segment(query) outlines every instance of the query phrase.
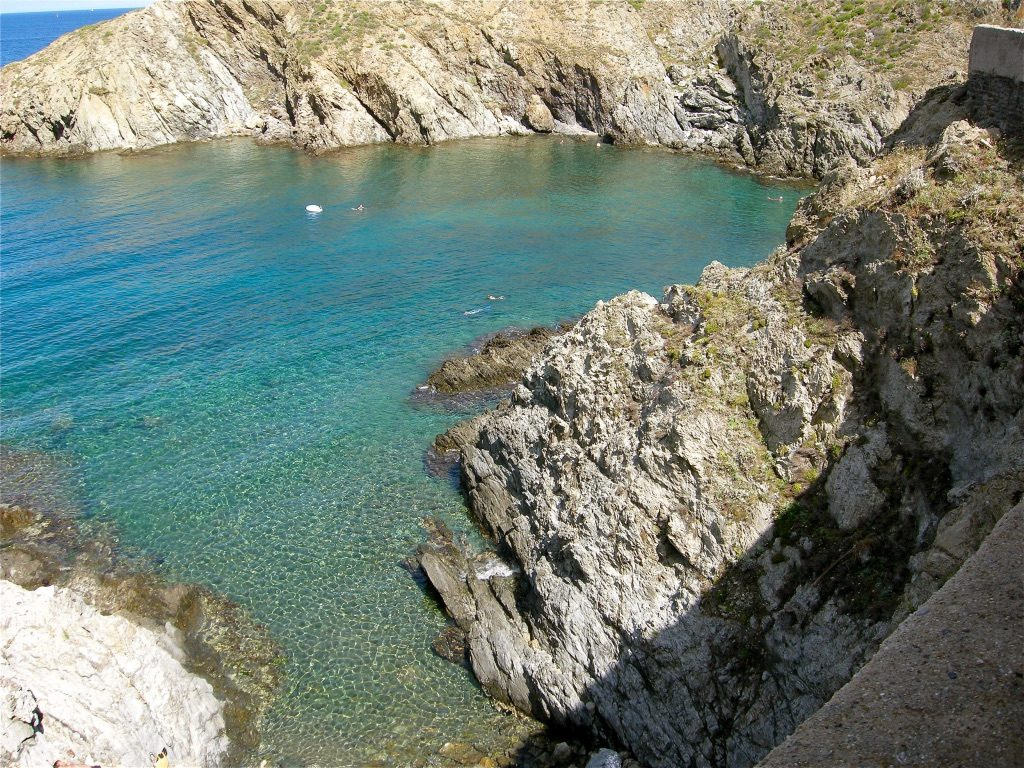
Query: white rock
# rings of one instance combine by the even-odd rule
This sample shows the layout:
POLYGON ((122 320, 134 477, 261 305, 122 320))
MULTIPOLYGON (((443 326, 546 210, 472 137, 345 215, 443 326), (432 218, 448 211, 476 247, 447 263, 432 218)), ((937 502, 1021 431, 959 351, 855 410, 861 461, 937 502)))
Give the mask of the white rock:
POLYGON ((603 748, 592 755, 586 765, 586 768, 621 768, 622 763, 618 753, 611 749, 603 748))
POLYGON ((184 669, 178 659, 182 653, 168 634, 151 631, 116 615, 103 615, 70 589, 50 587, 29 591, 7 581, 0 581, 0 688, 0 764, 37 768, 50 768, 57 759, 93 764, 135 766, 149 766, 149 755, 168 745, 173 764, 212 768, 220 765, 228 748, 222 707, 208 682, 184 669), (42 713, 42 729, 32 729, 31 720, 34 709, 42 713))

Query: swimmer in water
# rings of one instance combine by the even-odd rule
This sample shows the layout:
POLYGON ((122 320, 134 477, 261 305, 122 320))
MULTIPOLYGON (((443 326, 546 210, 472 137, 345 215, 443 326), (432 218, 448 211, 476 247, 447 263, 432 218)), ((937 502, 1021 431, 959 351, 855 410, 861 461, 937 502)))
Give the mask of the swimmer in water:
POLYGON ((353 211, 361 211, 365 210, 364 205, 360 204, 356 207, 352 208, 353 211))

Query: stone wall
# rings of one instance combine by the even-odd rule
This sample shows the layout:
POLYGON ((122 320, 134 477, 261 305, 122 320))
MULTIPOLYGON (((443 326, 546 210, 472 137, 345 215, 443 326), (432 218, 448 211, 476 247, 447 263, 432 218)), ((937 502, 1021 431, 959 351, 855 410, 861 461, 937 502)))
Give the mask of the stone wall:
POLYGON ((1006 131, 1024 131, 1024 29, 1015 29, 984 25, 975 26, 970 49, 969 70, 969 89, 979 111, 988 121, 1006 131))

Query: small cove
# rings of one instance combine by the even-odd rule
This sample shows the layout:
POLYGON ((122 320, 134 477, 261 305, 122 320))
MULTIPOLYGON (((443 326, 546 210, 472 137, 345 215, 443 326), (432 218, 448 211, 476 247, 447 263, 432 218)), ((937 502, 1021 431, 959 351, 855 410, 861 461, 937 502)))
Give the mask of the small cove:
POLYGON ((458 491, 426 474, 421 457, 431 438, 465 414, 411 404, 408 394, 443 357, 490 330, 556 323, 632 287, 658 294, 670 282, 692 282, 713 258, 734 266, 753 264, 779 243, 802 188, 770 185, 701 160, 659 150, 630 150, 547 137, 467 141, 428 148, 364 147, 317 158, 237 140, 75 160, 4 160, 3 212, 2 440, 19 451, 59 457, 73 469, 76 507, 88 522, 116 528, 122 547, 156 560, 168 577, 205 583, 237 600, 266 625, 288 653, 285 687, 263 734, 267 756, 287 764, 364 765, 376 759, 406 764, 451 740, 483 745, 506 724, 464 671, 434 656, 429 644, 445 620, 399 565, 421 538, 419 519, 433 514, 464 530, 467 525, 458 491), (305 213, 308 202, 324 207, 319 215, 305 213))

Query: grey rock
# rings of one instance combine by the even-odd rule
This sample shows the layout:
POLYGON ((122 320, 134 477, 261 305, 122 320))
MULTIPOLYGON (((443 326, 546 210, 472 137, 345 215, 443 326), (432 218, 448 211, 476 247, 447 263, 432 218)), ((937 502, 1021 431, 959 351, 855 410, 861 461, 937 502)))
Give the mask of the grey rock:
MULTIPOLYGON (((634 292, 599 304, 530 366, 509 401, 475 422, 476 439, 462 439, 464 484, 474 515, 521 571, 511 579, 466 582, 478 614, 468 628, 471 663, 488 692, 544 718, 612 735, 646 765, 753 765, 839 689, 897 625, 951 575, 1023 490, 1024 327, 1012 296, 1021 265, 999 255, 1024 247, 1024 222, 967 230, 930 260, 906 261, 908 245, 941 236, 944 217, 909 216, 920 199, 941 199, 983 167, 1012 196, 1021 184, 995 146, 951 130, 946 151, 963 170, 951 179, 931 172, 934 146, 893 155, 847 179, 837 175, 797 213, 806 234, 748 271, 710 264, 696 286, 671 286, 661 300, 634 292), (917 163, 925 184, 912 199, 897 191, 917 163)), ((923 108, 947 110, 938 100, 923 108)))
POLYGON ((892 455, 888 447, 884 424, 870 430, 863 445, 851 445, 830 472, 826 485, 830 513, 841 529, 847 530, 862 526, 884 509, 887 499, 872 479, 872 469, 891 461, 892 455))
POLYGON ((362 9, 372 20, 373 33, 327 19, 332 11, 289 0, 185 0, 160 3, 65 37, 37 55, 4 68, 4 86, 0 102, 0 146, 5 153, 71 154, 107 149, 140 149, 166 143, 235 135, 254 135, 265 141, 289 140, 314 153, 349 145, 390 141, 419 144, 521 131, 520 115, 537 131, 586 130, 628 143, 671 143, 681 132, 673 118, 664 67, 647 37, 640 18, 618 3, 593 6, 581 0, 567 0, 551 6, 514 4, 495 9, 464 4, 372 4, 362 9))
POLYGON ((1024 602, 1019 576, 1023 566, 1020 543, 1024 534, 1024 506, 1018 504, 1006 513, 965 566, 887 639, 876 654, 832 700, 759 764, 767 768, 831 764, 839 753, 845 763, 859 765, 909 764, 928 765, 1013 765, 1024 752, 1024 740, 1019 725, 1023 713, 1019 663, 1024 651, 1019 625, 1024 602), (921 724, 925 712, 930 722, 921 724))
MULTIPOLYGON (((289 142, 315 153, 350 145, 390 141, 411 144, 536 131, 599 136, 621 144, 655 144, 704 153, 781 175, 824 176, 850 161, 865 164, 907 115, 915 93, 894 90, 891 74, 876 62, 840 56, 820 70, 821 82, 786 57, 787 26, 811 22, 784 2, 751 4, 737 0, 657 0, 635 10, 628 4, 565 0, 549 3, 355 3, 363 23, 353 24, 340 1, 312 5, 294 0, 164 0, 149 7, 61 38, 43 52, 4 68, 0 99, 0 151, 6 154, 73 154, 109 149, 133 149, 233 135, 254 136, 262 142, 289 142)), ((966 10, 960 8, 941 33, 919 35, 919 47, 946 69, 966 69, 966 10)), ((991 2, 982 15, 993 21, 997 11, 991 2)))
POLYGON ((591 756, 586 765, 586 768, 621 768, 622 762, 618 753, 613 750, 607 748, 603 748, 591 756))
POLYGON ((554 119, 550 111, 537 94, 532 94, 529 99, 526 106, 526 121, 531 128, 538 132, 551 133, 555 128, 555 124, 554 119))

